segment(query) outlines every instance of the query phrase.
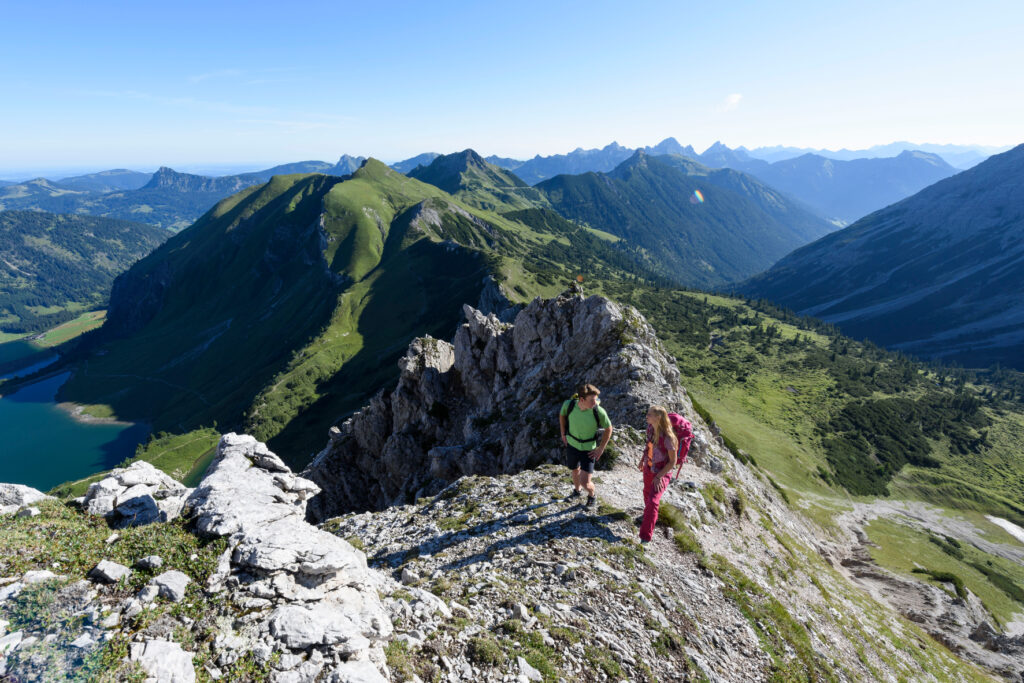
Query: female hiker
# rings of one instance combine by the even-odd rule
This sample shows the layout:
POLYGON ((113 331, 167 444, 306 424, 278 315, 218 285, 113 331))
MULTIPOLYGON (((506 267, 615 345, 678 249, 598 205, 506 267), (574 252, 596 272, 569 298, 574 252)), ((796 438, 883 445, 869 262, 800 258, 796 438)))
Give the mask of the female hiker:
POLYGON ((658 405, 649 407, 647 415, 647 442, 643 457, 638 465, 643 474, 643 493, 645 507, 639 534, 642 543, 647 543, 652 539, 655 525, 657 520, 660 500, 670 481, 670 472, 676 464, 678 445, 678 440, 670 422, 667 409, 658 405))
POLYGON ((575 497, 580 495, 581 489, 586 489, 588 493, 586 507, 590 508, 595 502, 595 488, 591 478, 596 462, 600 459, 611 436, 612 427, 606 411, 598 405, 598 396, 600 392, 594 385, 586 384, 578 389, 578 393, 563 403, 559 417, 562 442, 567 451, 566 464, 572 472, 573 491, 570 496, 575 497), (597 432, 603 430, 599 446, 596 439, 597 432))

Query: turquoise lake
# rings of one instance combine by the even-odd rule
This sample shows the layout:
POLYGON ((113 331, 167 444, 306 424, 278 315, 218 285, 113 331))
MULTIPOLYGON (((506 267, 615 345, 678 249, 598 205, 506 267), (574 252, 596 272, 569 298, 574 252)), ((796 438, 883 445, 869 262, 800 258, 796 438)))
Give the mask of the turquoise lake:
POLYGON ((145 424, 89 424, 78 421, 57 406, 54 399, 59 388, 68 378, 68 372, 25 387, 18 391, 0 398, 0 482, 24 484, 45 491, 63 482, 80 479, 98 471, 112 468, 134 454, 136 446, 147 438, 150 428, 145 424))

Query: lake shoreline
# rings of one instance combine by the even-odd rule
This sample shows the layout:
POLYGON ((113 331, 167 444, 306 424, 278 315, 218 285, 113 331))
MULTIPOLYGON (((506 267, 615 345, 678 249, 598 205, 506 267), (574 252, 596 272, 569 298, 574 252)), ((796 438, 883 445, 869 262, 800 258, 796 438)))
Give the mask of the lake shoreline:
POLYGON ((121 426, 133 426, 139 424, 138 422, 125 421, 110 417, 98 417, 90 415, 84 413, 84 406, 70 402, 57 402, 56 407, 68 413, 75 421, 85 424, 99 424, 121 426))

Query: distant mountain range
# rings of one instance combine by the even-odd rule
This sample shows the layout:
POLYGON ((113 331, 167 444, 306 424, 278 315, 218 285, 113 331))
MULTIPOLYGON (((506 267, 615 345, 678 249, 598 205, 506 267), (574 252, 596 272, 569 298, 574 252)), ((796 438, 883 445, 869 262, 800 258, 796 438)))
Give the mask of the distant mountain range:
POLYGON ((812 154, 775 162, 771 164, 758 160, 748 162, 713 164, 746 171, 773 187, 815 208, 821 215, 848 223, 909 196, 938 181, 958 172, 937 155, 918 151, 905 151, 893 158, 866 158, 847 161, 839 161, 812 154))
POLYGON ((136 221, 175 231, 187 227, 221 199, 244 188, 264 183, 276 175, 317 172, 335 176, 346 176, 357 170, 365 158, 344 155, 334 165, 321 161, 304 161, 281 165, 259 171, 229 176, 204 176, 178 172, 163 166, 153 174, 141 174, 131 171, 119 170, 66 178, 56 182, 41 178, 0 187, 0 209, 38 210, 56 213, 89 215, 136 221))
POLYGON ((998 362, 1024 371, 1024 144, 941 182, 800 249, 739 288, 749 296, 766 298, 804 313, 838 324, 846 334, 926 357, 939 358, 977 367, 998 362))
MULTIPOLYGON (((800 159, 787 158, 796 148, 760 148, 751 152, 715 143, 701 154, 670 137, 655 145, 639 148, 650 156, 677 155, 688 157, 712 168, 732 168, 755 176, 842 225, 905 197, 956 170, 928 154, 899 152, 910 143, 897 143, 865 150, 864 154, 898 153, 893 159, 858 159, 856 163, 830 160, 855 153, 803 154, 800 159), (755 155, 760 154, 772 160, 773 164, 755 155)), ((0 181, 0 209, 31 209, 59 213, 75 213, 141 221, 176 231, 187 226, 220 199, 243 187, 263 183, 274 175, 317 172, 340 177, 354 173, 366 159, 345 154, 336 163, 314 160, 284 164, 259 171, 223 176, 178 173, 179 179, 159 178, 154 184, 154 176, 122 168, 53 180, 41 178, 20 182, 0 181)), ((529 186, 561 174, 575 175, 588 172, 609 172, 638 151, 613 142, 602 149, 578 149, 566 154, 522 160, 493 156, 486 161, 513 173, 529 186)), ((418 167, 428 167, 440 154, 430 151, 391 165, 401 173, 413 173, 418 167)), ((945 155, 983 155, 985 148, 923 145, 945 155)), ((173 171, 161 167, 156 176, 166 176, 173 171)))
MULTIPOLYGON (((528 184, 533 185, 558 175, 572 175, 590 172, 609 172, 634 154, 637 150, 621 146, 615 141, 601 149, 586 149, 579 148, 567 154, 543 157, 539 155, 529 160, 524 161, 494 156, 486 158, 488 162, 511 171, 528 184)), ((651 155, 675 154, 698 158, 692 147, 680 145, 674 138, 667 138, 657 145, 640 149, 651 155)))
MULTIPOLYGON (((957 170, 935 154, 905 151, 892 158, 866 158, 849 161, 838 161, 821 155, 805 154, 793 159, 780 152, 773 163, 754 156, 743 148, 731 149, 718 141, 699 155, 690 145, 683 146, 675 138, 667 138, 655 146, 642 148, 649 156, 678 155, 693 159, 710 168, 729 168, 752 175, 805 204, 824 218, 845 224, 906 197, 943 178, 954 174, 957 170)), ((558 175, 576 175, 588 172, 609 172, 637 151, 613 143, 601 149, 576 150, 568 154, 534 158, 528 161, 488 156, 489 162, 511 171, 531 185, 558 175)))
POLYGON ((651 156, 639 150, 609 173, 587 173, 579 175, 562 175, 534 186, 543 193, 553 208, 565 217, 623 238, 653 255, 660 271, 680 283, 700 287, 715 287, 753 275, 793 249, 829 232, 833 226, 753 177, 729 169, 713 170, 682 156, 651 156))
POLYGON ((141 188, 151 179, 152 174, 124 169, 113 169, 89 174, 62 178, 56 181, 54 185, 72 190, 104 193, 122 190, 132 190, 141 188))
POLYGON ((779 146, 762 147, 750 149, 741 146, 737 149, 745 152, 751 157, 772 162, 793 158, 807 154, 813 154, 831 159, 848 161, 855 159, 889 157, 894 157, 906 151, 919 151, 939 155, 949 164, 959 169, 965 170, 972 167, 994 154, 1009 150, 1008 146, 960 145, 946 144, 942 145, 925 143, 919 144, 901 141, 859 150, 841 149, 837 151, 822 149, 779 146))
POLYGON ((0 211, 0 330, 10 332, 37 332, 69 320, 79 313, 106 304, 113 278, 148 253, 168 236, 167 231, 138 223, 87 216, 56 215, 35 211, 0 211))

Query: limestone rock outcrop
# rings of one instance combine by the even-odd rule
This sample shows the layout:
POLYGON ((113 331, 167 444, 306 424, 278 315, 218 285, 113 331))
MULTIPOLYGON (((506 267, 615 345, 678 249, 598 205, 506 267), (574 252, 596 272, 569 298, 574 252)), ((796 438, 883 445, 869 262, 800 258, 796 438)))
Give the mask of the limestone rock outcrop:
POLYGON ((382 681, 384 668, 383 642, 392 634, 392 626, 369 576, 365 556, 346 541, 306 523, 306 502, 320 490, 314 483, 293 474, 276 455, 254 437, 230 433, 221 438, 216 457, 205 477, 184 506, 198 533, 210 537, 228 537, 228 548, 207 587, 211 592, 227 591, 233 603, 248 610, 247 626, 238 637, 267 646, 296 664, 295 671, 301 680, 382 681))
POLYGON ((0 485, 0 515, 13 514, 26 506, 32 505, 49 497, 45 494, 33 488, 18 484, 4 483, 0 485))
POLYGON ((115 526, 136 526, 159 522, 171 521, 179 516, 183 505, 191 490, 146 461, 136 461, 126 468, 113 469, 107 477, 90 485, 85 496, 77 501, 88 514, 105 516, 115 526))
POLYGON ((415 340, 399 363, 401 374, 396 388, 377 394, 364 409, 330 432, 330 442, 302 474, 324 489, 309 505, 312 519, 324 519, 344 511, 379 509, 437 491, 462 475, 511 473, 562 458, 557 415, 561 403, 582 383, 593 383, 601 389, 601 400, 616 429, 629 425, 635 430, 620 430, 616 439, 638 440, 648 405, 661 404, 686 414, 695 425, 695 439, 690 451, 700 464, 712 459, 711 446, 715 439, 695 413, 679 381, 679 371, 640 312, 598 296, 584 297, 577 287, 552 300, 536 299, 519 312, 510 324, 465 305, 465 321, 451 343, 426 337, 415 340))

